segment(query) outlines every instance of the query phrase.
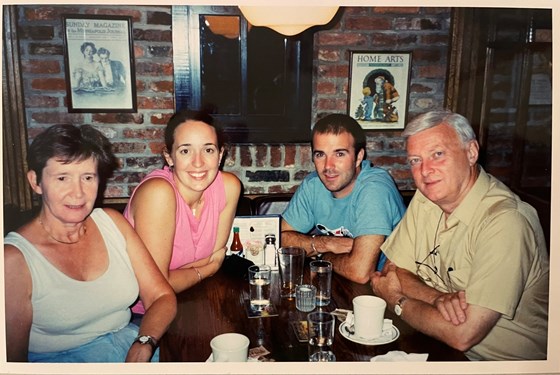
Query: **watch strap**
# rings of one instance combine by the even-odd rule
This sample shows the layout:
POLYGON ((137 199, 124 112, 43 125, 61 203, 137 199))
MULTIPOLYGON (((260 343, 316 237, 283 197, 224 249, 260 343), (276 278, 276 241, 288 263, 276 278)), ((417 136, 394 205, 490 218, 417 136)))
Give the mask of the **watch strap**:
POLYGON ((151 336, 147 335, 138 335, 135 339, 133 343, 139 342, 139 343, 143 345, 148 344, 152 347, 153 350, 155 350, 157 346, 157 340, 151 336))

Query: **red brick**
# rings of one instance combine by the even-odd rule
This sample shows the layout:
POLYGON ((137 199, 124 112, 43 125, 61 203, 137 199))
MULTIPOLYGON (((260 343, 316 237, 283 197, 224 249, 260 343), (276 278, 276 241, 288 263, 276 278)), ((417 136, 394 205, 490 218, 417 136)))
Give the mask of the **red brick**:
POLYGON ((34 95, 25 99, 25 106, 31 108, 49 108, 58 107, 61 100, 57 97, 46 96, 40 95, 34 95))
POLYGON ((251 149, 243 147, 245 148, 240 148, 240 166, 243 167, 251 167, 252 165, 252 157, 250 151, 250 150, 251 149))
POLYGON ((416 67, 416 71, 418 79, 419 78, 444 78, 446 73, 447 69, 445 65, 441 65, 433 64, 435 65, 424 66, 420 66, 416 67))
POLYGON ((165 76, 173 76, 173 66, 172 62, 166 63, 142 62, 136 62, 136 75, 160 76, 158 77, 165 76))
POLYGON ((135 142, 113 142, 113 149, 115 153, 123 154, 124 153, 143 153, 146 149, 146 145, 145 143, 135 142))
POLYGON ((115 198, 131 196, 126 193, 128 187, 124 186, 108 185, 104 193, 105 198, 106 197, 115 198))
POLYGON ((173 114, 171 113, 157 113, 159 114, 154 114, 150 116, 150 120, 151 124, 156 125, 166 125, 173 114))
POLYGON ((143 41, 166 42, 172 42, 172 35, 170 30, 155 30, 151 29, 147 30, 142 29, 134 29, 134 41, 143 41))
POLYGON ((256 161, 256 166, 258 167, 262 167, 266 166, 267 162, 267 155, 268 147, 264 145, 258 145, 257 144, 255 153, 256 161))
POLYGON ((286 144, 284 147, 284 154, 285 152, 284 161, 284 167, 290 167, 295 165, 296 147, 294 144, 286 144))
POLYGON ((31 80, 31 85, 32 89, 40 90, 53 91, 66 91, 66 81, 61 78, 36 78, 31 80))
POLYGON ((432 88, 421 84, 415 83, 411 85, 409 91, 412 93, 425 93, 432 92, 432 88))
POLYGON ((421 44, 423 44, 431 46, 437 45, 448 46, 450 39, 448 33, 443 33, 445 34, 430 34, 422 35, 420 41, 421 44))
POLYGON ((103 15, 111 15, 126 16, 130 16, 133 22, 140 22, 142 18, 142 15, 144 12, 123 6, 120 6, 116 8, 98 8, 100 7, 88 8, 86 10, 86 14, 103 15))
POLYGON ((138 97, 138 108, 143 109, 174 109, 174 99, 171 97, 138 97))
POLYGON ((336 50, 332 49, 328 49, 321 48, 318 52, 318 59, 321 61, 332 62, 336 62, 340 60, 341 51, 336 50))
POLYGON ((68 14, 75 13, 79 12, 77 7, 72 7, 50 6, 38 6, 34 5, 32 6, 25 6, 24 12, 26 20, 31 21, 44 21, 59 20, 62 14, 68 14))
POLYGON ((303 167, 314 167, 313 164, 312 160, 311 145, 309 144, 305 144, 307 145, 302 145, 299 147, 300 151, 300 165, 303 167))
POLYGON ((275 168, 283 166, 282 165, 282 154, 283 146, 271 145, 270 148, 270 166, 275 168))
POLYGON ((419 7, 375 7, 374 10, 375 13, 380 13, 387 14, 391 13, 400 14, 417 14, 421 11, 419 7))
POLYGON ((154 92, 167 92, 171 93, 174 92, 174 85, 173 81, 157 81, 153 82, 149 82, 149 89, 154 92))
POLYGON ((61 71, 60 63, 58 61, 50 60, 26 60, 28 61, 23 60, 22 63, 23 72, 27 73, 38 74, 53 74, 60 73, 61 71))
POLYGON ((93 121, 101 123, 106 123, 110 124, 117 123, 124 124, 133 123, 138 124, 142 124, 144 121, 143 115, 138 113, 108 113, 106 114, 94 114, 92 117, 93 121))
POLYGON ((353 46, 362 46, 366 45, 367 41, 367 37, 360 33, 345 33, 341 32, 337 33, 330 32, 332 33, 323 33, 319 35, 318 40, 318 44, 322 46, 353 46))
POLYGON ((396 180, 407 180, 412 179, 412 175, 409 168, 391 168, 390 171, 391 176, 396 180))
POLYGON ((149 141, 148 146, 150 149, 152 154, 161 154, 165 146, 164 142, 162 141, 160 142, 150 142, 149 141))
POLYGON ((349 71, 349 67, 346 65, 322 65, 317 68, 319 78, 333 78, 348 77, 349 71))
POLYGON ((353 17, 347 18, 345 23, 346 29, 351 30, 359 30, 360 32, 367 31, 392 30, 391 20, 383 17, 373 17, 369 16, 367 17, 353 17))
POLYGON ((381 156, 378 156, 374 157, 374 164, 381 166, 402 165, 406 165, 407 160, 406 156, 398 156, 385 155, 381 156))
POLYGON ((155 128, 141 129, 125 128, 123 131, 123 137, 129 139, 134 139, 155 140, 159 140, 163 141, 164 135, 164 130, 160 127, 153 127, 155 128))
POLYGON ((63 123, 72 124, 79 124, 83 123, 84 119, 82 114, 72 114, 66 113, 59 111, 54 112, 36 112, 31 114, 32 120, 38 123, 53 124, 63 123))
POLYGON ((316 94, 319 95, 329 95, 336 94, 336 86, 333 82, 327 81, 319 81, 317 85, 316 90, 316 94))
POLYGON ((342 111, 346 110, 347 104, 346 97, 345 99, 327 98, 318 98, 316 108, 322 110, 338 110, 342 111))

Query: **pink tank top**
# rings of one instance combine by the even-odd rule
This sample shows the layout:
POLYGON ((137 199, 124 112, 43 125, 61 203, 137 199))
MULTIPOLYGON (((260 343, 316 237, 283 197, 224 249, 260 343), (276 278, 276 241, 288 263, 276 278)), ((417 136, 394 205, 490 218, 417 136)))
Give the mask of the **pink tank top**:
MULTIPOLYGON (((139 186, 146 181, 153 178, 163 178, 171 184, 174 190, 177 204, 176 213, 176 228, 171 259, 169 269, 174 270, 203 258, 210 256, 214 248, 217 236, 220 213, 224 210, 226 203, 225 188, 222 174, 220 171, 213 183, 203 192, 204 204, 199 221, 194 216, 190 208, 182 198, 177 188, 171 170, 166 166, 162 169, 153 171, 145 177, 139 186)), ((130 213, 130 202, 134 196, 135 190, 130 198, 129 202, 123 214, 134 228, 134 221, 130 213)), ((137 313, 145 313, 140 301, 132 310, 137 313)))

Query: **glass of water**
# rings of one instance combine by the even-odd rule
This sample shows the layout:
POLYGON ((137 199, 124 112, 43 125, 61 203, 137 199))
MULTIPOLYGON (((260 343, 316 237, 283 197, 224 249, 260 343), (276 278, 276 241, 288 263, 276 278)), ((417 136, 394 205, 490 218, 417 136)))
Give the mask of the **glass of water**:
POLYGON ((250 289, 249 293, 250 299, 250 305, 252 310, 260 311, 270 304, 271 288, 271 267, 267 265, 253 265, 248 268, 248 273, 250 289))
POLYGON ((307 317, 308 323, 308 335, 309 339, 308 343, 309 353, 309 361, 314 362, 332 362, 337 360, 332 350, 335 328, 335 317, 328 312, 320 311, 309 313, 307 317))
POLYGON ((317 294, 316 295, 316 306, 325 306, 329 305, 331 298, 332 263, 325 260, 315 260, 310 263, 310 274, 311 284, 316 287, 317 294))

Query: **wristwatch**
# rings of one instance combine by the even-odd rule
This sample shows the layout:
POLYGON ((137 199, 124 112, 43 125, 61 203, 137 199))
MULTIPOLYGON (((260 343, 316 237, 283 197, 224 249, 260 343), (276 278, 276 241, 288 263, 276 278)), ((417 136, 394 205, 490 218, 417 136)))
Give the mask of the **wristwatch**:
POLYGON ((139 342, 139 343, 143 345, 148 344, 152 347, 153 350, 155 350, 157 346, 157 344, 156 340, 152 337, 148 335, 140 335, 136 337, 133 343, 139 342))
POLYGON ((406 296, 402 296, 397 302, 395 305, 394 310, 394 311, 397 316, 401 316, 403 309, 404 304, 407 299, 407 297, 406 296))

